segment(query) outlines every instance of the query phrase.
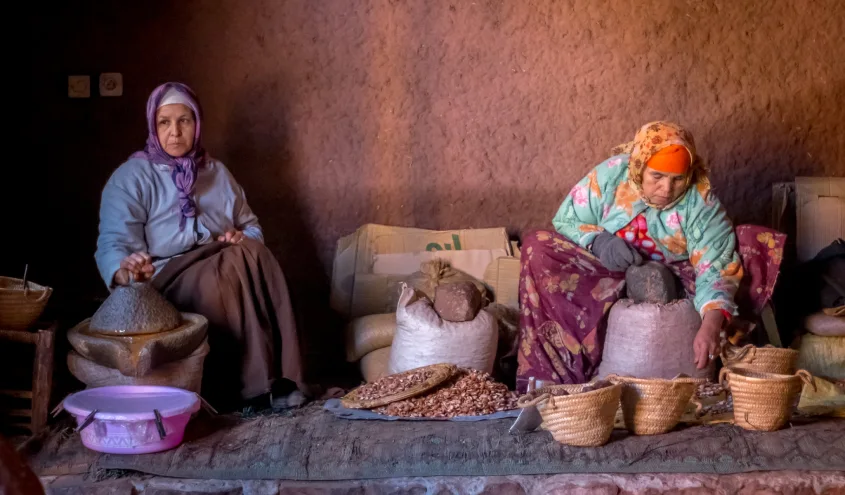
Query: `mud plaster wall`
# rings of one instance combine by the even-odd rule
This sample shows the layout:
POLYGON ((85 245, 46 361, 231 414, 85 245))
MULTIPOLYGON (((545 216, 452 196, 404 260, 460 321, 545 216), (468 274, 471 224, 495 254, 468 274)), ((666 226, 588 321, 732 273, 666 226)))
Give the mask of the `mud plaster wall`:
POLYGON ((307 333, 331 332, 324 316, 335 240, 367 222, 440 229, 505 226, 514 234, 526 227, 546 226, 570 186, 644 122, 666 118, 688 125, 711 164, 717 192, 737 222, 768 223, 771 183, 802 175, 845 175, 845 49, 845 3, 838 0, 783 0, 775 2, 691 1, 618 2, 613 0, 451 1, 181 0, 84 4, 31 14, 30 123, 50 137, 48 143, 38 142, 38 167, 21 167, 43 199, 5 222, 27 233, 4 261, 4 270, 24 259, 33 264, 36 278, 59 289, 58 300, 105 294, 93 262, 100 191, 109 174, 145 140, 144 101, 153 87, 166 80, 182 80, 196 89, 206 110, 204 141, 211 153, 227 164, 244 187, 265 228, 267 241, 288 274, 307 333), (126 85, 123 98, 67 99, 66 75, 122 71, 126 85))

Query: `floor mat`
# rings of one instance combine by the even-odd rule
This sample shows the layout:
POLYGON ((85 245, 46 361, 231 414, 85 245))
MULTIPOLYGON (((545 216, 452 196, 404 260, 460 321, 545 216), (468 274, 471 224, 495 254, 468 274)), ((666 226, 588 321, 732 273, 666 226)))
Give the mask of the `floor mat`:
POLYGON ((151 455, 100 455, 84 450, 77 435, 49 440, 30 460, 38 475, 72 474, 67 469, 126 469, 168 477, 211 479, 242 479, 332 480, 438 476, 519 475, 565 473, 729 473, 778 470, 845 470, 845 419, 825 418, 773 432, 750 432, 728 424, 688 427, 663 435, 637 437, 617 429, 606 446, 595 448, 567 447, 554 442, 548 432, 540 431, 519 436, 507 434, 513 419, 472 422, 431 421, 353 421, 341 419, 322 409, 322 404, 314 404, 286 415, 261 416, 248 420, 231 416, 201 417, 189 424, 186 442, 175 450, 151 455))

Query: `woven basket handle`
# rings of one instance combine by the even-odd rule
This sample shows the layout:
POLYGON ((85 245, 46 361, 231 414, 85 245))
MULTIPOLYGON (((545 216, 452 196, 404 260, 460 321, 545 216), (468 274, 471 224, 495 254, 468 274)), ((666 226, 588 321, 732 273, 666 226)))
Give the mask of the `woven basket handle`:
POLYGON ((817 388, 815 383, 814 378, 811 373, 803 369, 799 369, 801 370, 796 371, 795 376, 800 377, 803 382, 811 386, 814 392, 816 392, 817 388))
POLYGON ((722 386, 726 388, 730 388, 730 384, 729 375, 731 371, 729 368, 721 368, 718 379, 718 383, 722 385, 722 386))
POLYGON ((689 402, 695 405, 696 410, 695 408, 694 416, 699 418, 703 409, 703 405, 701 401, 693 397, 694 398, 691 398, 689 402))
POLYGON ((42 292, 39 298, 34 302, 39 303, 40 303, 44 301, 50 295, 51 291, 49 288, 45 288, 42 292))
POLYGON ((548 400, 552 399, 553 395, 547 392, 533 398, 533 394, 529 393, 519 399, 517 403, 518 407, 523 408, 531 407, 536 406, 548 400))
POLYGON ((675 384, 687 384, 691 383, 692 384, 699 385, 707 382, 707 378, 695 378, 681 373, 672 378, 671 381, 675 384))
POLYGON ((613 373, 606 376, 605 379, 610 382, 615 384, 620 383, 624 383, 625 381, 625 377, 620 376, 620 375, 613 373))
MULTIPOLYGON (((756 348, 752 344, 748 344, 738 349, 729 349, 730 344, 726 342, 725 346, 723 346, 721 354, 724 361, 728 361, 741 360, 748 354, 756 348), (733 354, 729 356, 729 352, 733 354)), ((753 359, 754 355, 753 353, 751 357, 753 359)))

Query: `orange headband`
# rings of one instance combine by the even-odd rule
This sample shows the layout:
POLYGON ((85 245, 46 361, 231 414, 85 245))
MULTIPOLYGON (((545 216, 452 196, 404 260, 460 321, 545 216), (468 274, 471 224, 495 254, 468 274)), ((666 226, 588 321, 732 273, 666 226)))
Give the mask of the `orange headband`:
POLYGON ((666 173, 685 174, 690 170, 691 158, 689 151, 683 146, 679 145, 671 145, 662 149, 652 156, 647 162, 647 167, 666 173))

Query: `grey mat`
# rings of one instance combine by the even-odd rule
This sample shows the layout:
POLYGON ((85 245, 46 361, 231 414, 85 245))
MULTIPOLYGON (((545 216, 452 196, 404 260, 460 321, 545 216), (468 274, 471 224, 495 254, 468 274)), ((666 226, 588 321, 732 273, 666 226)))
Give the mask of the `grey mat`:
POLYGON ((76 436, 51 438, 30 461, 40 475, 69 474, 68 469, 128 469, 161 476, 208 479, 262 479, 329 480, 435 476, 475 476, 564 473, 729 473, 772 470, 845 470, 845 419, 823 419, 771 433, 749 432, 728 424, 687 428, 664 435, 638 437, 616 430, 609 444, 598 448, 567 447, 554 442, 548 432, 541 431, 517 437, 507 434, 513 419, 472 422, 431 421, 415 422, 351 421, 337 418, 322 409, 320 404, 313 404, 288 416, 277 415, 245 420, 229 416, 199 418, 189 425, 187 442, 176 449, 158 454, 130 456, 98 455, 85 451, 76 436))

